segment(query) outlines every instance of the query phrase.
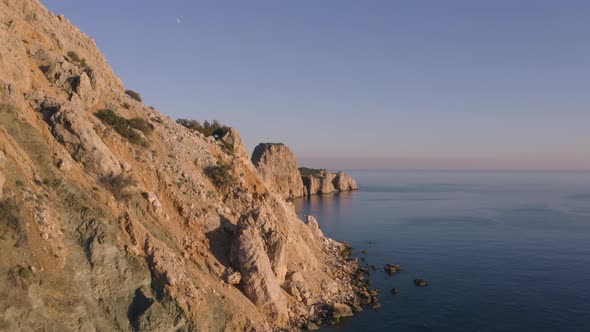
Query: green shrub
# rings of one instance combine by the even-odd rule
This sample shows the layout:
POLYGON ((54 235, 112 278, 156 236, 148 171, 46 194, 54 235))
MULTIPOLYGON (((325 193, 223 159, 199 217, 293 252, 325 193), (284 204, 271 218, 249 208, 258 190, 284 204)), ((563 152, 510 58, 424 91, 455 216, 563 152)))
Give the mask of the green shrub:
POLYGON ((19 269, 18 273, 21 278, 27 280, 31 278, 32 276, 32 270, 28 267, 23 267, 19 269))
POLYGON ((77 53, 73 51, 68 51, 67 54, 68 58, 73 62, 79 62, 80 60, 80 58, 77 53))
POLYGON ((103 109, 93 114, 105 124, 111 127, 122 136, 128 139, 131 143, 147 147, 148 143, 136 130, 140 131, 147 135, 151 133, 154 127, 146 120, 139 118, 125 119, 112 110, 108 109, 103 109))
POLYGON ((126 94, 133 99, 139 102, 142 102, 142 98, 141 98, 140 94, 132 90, 126 90, 125 93, 126 94))
POLYGON ((87 68, 87 64, 85 59, 80 57, 77 53, 73 51, 69 51, 67 54, 67 56, 73 64, 74 63, 80 65, 81 67, 86 69, 87 68))
POLYGON ((195 120, 182 119, 178 119, 176 122, 192 130, 198 131, 207 137, 212 136, 218 139, 226 135, 225 134, 229 131, 229 127, 223 125, 218 121, 213 119, 213 122, 205 121, 202 125, 199 121, 195 120))
POLYGON ((129 125, 135 129, 139 130, 145 134, 147 135, 151 133, 152 132, 154 128, 152 124, 151 124, 146 120, 142 118, 131 118, 129 121, 129 125))
POLYGON ((138 183, 132 178, 133 177, 121 174, 114 176, 104 177, 100 179, 100 183, 115 196, 116 199, 124 199, 129 196, 126 190, 130 187, 134 186, 138 183))
POLYGON ((303 176, 307 176, 307 175, 315 177, 321 177, 321 169, 315 169, 304 167, 300 167, 299 170, 301 175, 303 176))
POLYGON ((212 181, 216 186, 220 187, 224 187, 229 185, 235 181, 234 177, 231 175, 231 171, 232 167, 231 164, 225 163, 221 161, 218 161, 216 166, 212 166, 205 169, 205 173, 212 181))

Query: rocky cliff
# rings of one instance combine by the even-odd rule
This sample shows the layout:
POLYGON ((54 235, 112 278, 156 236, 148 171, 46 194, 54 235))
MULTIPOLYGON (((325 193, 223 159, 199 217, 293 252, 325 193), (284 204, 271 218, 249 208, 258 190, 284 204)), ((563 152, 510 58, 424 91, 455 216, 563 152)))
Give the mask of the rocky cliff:
POLYGON ((48 11, 36 0, 4 0, 0 2, 0 244, 0 330, 103 331, 269 331, 302 326, 312 327, 334 316, 332 311, 343 303, 358 309, 364 300, 356 295, 365 287, 357 273, 357 263, 346 260, 347 246, 325 237, 313 217, 301 221, 284 195, 299 195, 299 185, 292 192, 279 190, 277 183, 261 177, 248 156, 236 130, 231 130, 219 140, 189 130, 141 102, 134 93, 127 93, 92 40, 64 18, 48 11))
POLYGON ((260 143, 255 149, 252 155, 252 161, 269 188, 274 191, 280 193, 284 198, 289 199, 313 195, 358 190, 359 188, 355 180, 343 172, 333 173, 324 169, 312 169, 304 167, 299 168, 295 156, 289 148, 281 143, 260 143))
POLYGON ((290 149, 282 143, 261 143, 255 147, 251 158, 253 163, 258 170, 261 176, 270 188, 287 199, 302 197, 305 195, 303 183, 298 168, 296 158, 290 149))
POLYGON ((324 169, 312 169, 303 167, 299 169, 301 174, 302 180, 307 192, 309 195, 320 194, 330 194, 328 193, 358 190, 359 188, 355 180, 344 172, 333 173, 324 169))

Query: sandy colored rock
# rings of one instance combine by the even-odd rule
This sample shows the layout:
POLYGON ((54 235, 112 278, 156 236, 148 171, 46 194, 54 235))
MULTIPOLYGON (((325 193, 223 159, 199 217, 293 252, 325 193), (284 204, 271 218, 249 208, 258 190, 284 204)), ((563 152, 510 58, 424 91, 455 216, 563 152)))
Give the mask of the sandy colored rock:
POLYGON ((4 183, 6 179, 5 172, 5 165, 7 161, 7 160, 3 152, 0 149, 0 199, 2 198, 3 194, 3 190, 4 183))
POLYGON ((303 195, 304 190, 294 157, 286 147, 269 147, 267 174, 254 166, 236 129, 230 129, 222 139, 208 138, 179 125, 170 118, 125 94, 125 88, 91 39, 63 17, 49 12, 37 0, 0 1, 0 180, 3 214, 10 223, 1 228, 0 251, 6 256, 0 262, 0 326, 6 331, 281 331, 304 325, 328 313, 317 310, 315 304, 354 303, 360 288, 353 281, 358 265, 342 256, 346 246, 323 235, 316 219, 300 220, 292 205, 284 199, 303 195), (95 116, 95 111, 107 108, 123 119, 141 119, 154 129, 141 134, 146 144, 135 144, 95 116), (38 271, 23 279, 14 271, 33 266, 38 271))
POLYGON ((289 199, 304 196, 304 189, 298 168, 296 158, 290 149, 282 143, 262 143, 255 147, 251 160, 258 170, 261 176, 266 182, 270 189, 281 194, 284 198, 289 199))
POLYGON ((343 172, 337 172, 332 182, 336 191, 350 191, 357 190, 360 188, 359 187, 354 179, 345 173, 343 172))
POLYGON ((340 303, 334 303, 333 308, 333 317, 335 318, 348 317, 353 316, 353 312, 351 308, 348 305, 340 303))
POLYGON ((74 103, 67 103, 60 107, 62 108, 49 119, 52 126, 52 132, 61 144, 62 143, 71 154, 74 159, 80 162, 90 171, 95 172, 103 176, 112 176, 121 173, 120 163, 109 148, 105 144, 92 127, 92 122, 88 121, 89 116, 74 103))
POLYGON ((333 173, 324 169, 318 169, 300 168, 301 175, 304 186, 305 186, 307 195, 315 195, 328 194, 338 192, 358 190, 359 188, 355 180, 344 172, 333 173))

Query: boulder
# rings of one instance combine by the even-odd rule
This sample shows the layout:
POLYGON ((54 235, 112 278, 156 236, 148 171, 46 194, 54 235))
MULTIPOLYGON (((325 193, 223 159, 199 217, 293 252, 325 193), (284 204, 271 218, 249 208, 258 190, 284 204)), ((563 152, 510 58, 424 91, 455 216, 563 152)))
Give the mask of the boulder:
POLYGON ((237 267, 242 277, 241 285, 244 293, 248 299, 262 310, 277 318, 278 322, 283 323, 288 319, 288 310, 286 300, 283 294, 278 280, 272 269, 271 260, 266 250, 267 246, 260 233, 260 224, 254 215, 246 215, 239 220, 233 236, 230 252, 230 260, 235 267, 237 267))
POLYGON ((84 104, 89 105, 93 105, 97 99, 88 74, 80 66, 65 60, 61 60, 53 63, 49 66, 45 73, 48 80, 56 85, 70 96, 77 95, 84 104))
POLYGON ((400 265, 396 264, 387 264, 384 268, 385 271, 389 274, 393 274, 400 271, 401 269, 400 265))
POLYGON ((335 303, 333 306, 333 317, 335 318, 348 317, 353 316, 353 312, 351 307, 345 304, 341 303, 335 303))
POLYGON ((161 214, 162 210, 162 205, 157 196, 156 193, 150 192, 144 192, 143 195, 146 200, 150 203, 153 209, 157 214, 161 214))
POLYGON ((428 282, 426 280, 419 278, 415 279, 414 280, 414 284, 419 287, 423 287, 428 286, 428 282))
POLYGON ((315 217, 308 215, 305 222, 312 231, 314 235, 320 239, 324 239, 325 238, 315 217))
POLYGON ((92 123, 88 121, 88 116, 79 106, 74 103, 68 102, 62 106, 58 112, 51 116, 50 121, 52 132, 59 142, 65 146, 75 160, 82 163, 89 170, 95 172, 101 176, 111 176, 122 173, 119 161, 93 129, 92 123))
POLYGON ((269 189, 280 194, 284 198, 289 199, 303 197, 305 193, 302 179, 298 170, 297 162, 295 157, 291 150, 283 144, 279 143, 260 143, 255 149, 252 155, 251 159, 264 181, 266 182, 269 189))
POLYGON ((223 278, 226 283, 231 285, 235 285, 239 284, 241 280, 241 276, 240 272, 232 270, 233 269, 229 269, 224 273, 223 278))

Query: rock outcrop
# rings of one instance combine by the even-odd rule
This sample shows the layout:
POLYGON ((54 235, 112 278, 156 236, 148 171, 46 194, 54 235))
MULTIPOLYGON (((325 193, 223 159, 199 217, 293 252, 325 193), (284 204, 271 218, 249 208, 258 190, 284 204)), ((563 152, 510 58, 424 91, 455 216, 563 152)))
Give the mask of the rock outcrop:
POLYGON ((343 172, 333 173, 324 169, 312 169, 301 167, 300 170, 303 183, 306 189, 307 195, 326 194, 338 192, 358 190, 359 188, 355 180, 345 173, 343 172))
POLYGON ((300 174, 298 170, 296 158, 290 149, 282 143, 262 143, 255 147, 251 160, 258 170, 261 176, 272 190, 277 192, 287 199, 301 197, 305 195, 303 183, 300 174))
MULTIPOLYGON (((259 169, 255 168, 236 129, 231 129, 221 138, 207 138, 180 125, 158 111, 130 97, 92 40, 63 17, 47 11, 38 0, 0 0, 0 233, 0 329, 10 331, 48 330, 55 331, 273 331, 321 325, 320 317, 328 317, 335 306, 363 303, 358 294, 366 294, 366 285, 358 280, 358 263, 347 259, 350 248, 323 235, 315 218, 299 219, 291 204, 284 199, 303 195, 303 186, 293 153, 281 145, 265 146, 256 159, 259 169), (110 118, 98 118, 97 112, 107 109, 110 118)), ((352 188, 353 183, 341 178, 335 184, 331 186, 352 188)))
POLYGON ((2 198, 2 194, 3 190, 2 190, 4 185, 5 179, 5 168, 6 158, 3 152, 0 149, 0 199, 2 198))

